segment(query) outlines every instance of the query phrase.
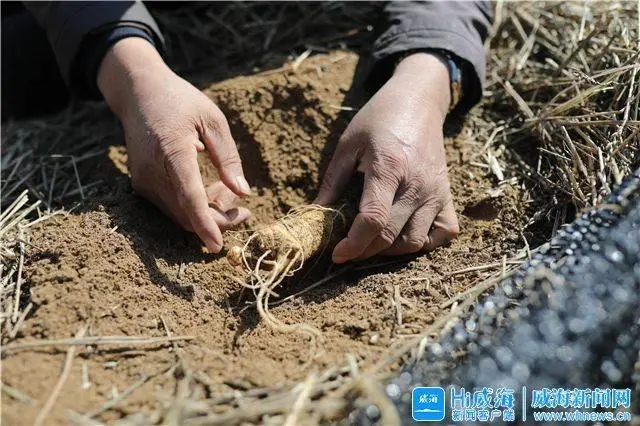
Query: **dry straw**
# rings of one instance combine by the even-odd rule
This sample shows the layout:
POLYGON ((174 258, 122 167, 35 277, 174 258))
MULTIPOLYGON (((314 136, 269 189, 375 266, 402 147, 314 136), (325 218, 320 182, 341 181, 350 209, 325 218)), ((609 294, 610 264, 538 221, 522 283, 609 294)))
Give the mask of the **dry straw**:
MULTIPOLYGON (((478 140, 486 140, 483 156, 488 169, 498 179, 524 186, 532 196, 531 224, 546 217, 562 222, 571 218, 566 215, 567 206, 573 205, 579 209, 597 203, 618 182, 638 164, 640 147, 639 96, 639 19, 637 2, 536 3, 530 2, 507 3, 499 2, 496 6, 495 34, 490 41, 487 90, 483 104, 470 118, 469 122, 478 140)), ((248 390, 243 397, 224 402, 232 406, 222 415, 211 414, 190 420, 193 424, 237 424, 249 421, 282 423, 295 404, 293 387, 289 390, 265 390, 255 396, 248 390), (251 410, 244 409, 251 400, 251 410)), ((488 281, 480 283, 442 307, 457 306, 411 341, 390 349, 388 355, 371 368, 359 374, 373 380, 383 380, 390 365, 419 356, 452 319, 470 309, 481 294, 496 285, 503 273, 488 281)), ((310 393, 312 400, 303 410, 296 409, 297 414, 308 421, 330 420, 342 416, 350 404, 343 399, 356 390, 357 380, 346 366, 339 375, 320 375, 310 393)))
POLYGON ((490 42, 487 85, 484 106, 472 118, 478 139, 488 139, 484 152, 485 159, 494 175, 504 174, 499 180, 514 178, 525 187, 533 201, 529 225, 544 218, 555 220, 557 226, 571 219, 567 213, 568 207, 580 209, 597 204, 610 190, 612 185, 619 182, 637 166, 640 158, 640 22, 638 18, 638 1, 595 2, 497 2, 495 32, 490 42))
POLYGON ((29 224, 30 215, 37 210, 41 202, 30 203, 26 189, 10 204, 0 212, 0 327, 3 344, 16 337, 22 324, 32 307, 32 304, 22 304, 23 297, 28 298, 22 291, 23 277, 23 271, 26 249, 29 245, 29 225, 36 221, 32 220, 29 224))
MULTIPOLYGON (((572 205, 579 209, 594 204, 639 163, 640 51, 638 1, 548 2, 496 2, 494 33, 491 37, 485 100, 466 122, 478 141, 486 141, 480 153, 470 161, 495 176, 497 181, 519 185, 531 195, 530 224, 550 219, 558 225, 571 218, 566 213, 572 205)), ((30 248, 27 230, 36 210, 16 221, 32 204, 21 195, 24 189, 46 209, 53 211, 58 203, 87 193, 94 180, 82 172, 82 159, 98 151, 99 138, 113 134, 114 122, 106 119, 104 106, 83 105, 49 120, 3 125, 2 192, 2 287, 0 295, 3 344, 29 307, 21 310, 18 280, 20 260, 30 248), (63 138, 75 138, 64 153, 73 157, 51 158, 63 138), (5 216, 15 201, 23 205, 5 216)), ((168 37, 172 64, 181 71, 216 69, 220 61, 230 66, 272 57, 278 62, 296 46, 300 53, 365 40, 367 26, 374 22, 373 7, 350 7, 342 3, 218 3, 215 10, 204 5, 156 14, 168 37)), ((343 418, 356 394, 379 400, 375 383, 388 377, 389 366, 419 356, 453 318, 473 306, 475 298, 492 286, 495 281, 480 284, 442 307, 452 307, 412 341, 390 348, 388 354, 372 368, 335 365, 299 384, 245 390, 204 398, 188 395, 196 409, 184 409, 175 420, 180 424, 282 424, 291 419, 306 425, 343 418)), ((264 257, 256 270, 259 259, 250 244, 240 250, 243 263, 254 279, 248 281, 258 296, 262 291, 260 309, 268 313, 268 299, 281 279, 300 267, 309 251, 294 244, 277 258, 264 257)), ((158 403, 158 410, 148 416, 139 412, 119 421, 123 424, 163 424, 170 417, 165 405, 158 403)), ((193 387, 211 388, 211 380, 198 371, 186 376, 193 387)), ((186 408, 185 395, 175 395, 186 408)))

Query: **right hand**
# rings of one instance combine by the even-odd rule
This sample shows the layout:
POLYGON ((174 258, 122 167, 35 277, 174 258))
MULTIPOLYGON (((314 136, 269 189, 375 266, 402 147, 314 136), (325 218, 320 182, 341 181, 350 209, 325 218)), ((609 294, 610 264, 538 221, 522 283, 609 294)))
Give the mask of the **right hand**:
POLYGON ((184 228, 197 234, 211 252, 218 253, 223 245, 221 232, 246 220, 251 215, 247 209, 232 207, 236 196, 250 195, 251 190, 244 176, 240 158, 225 117, 218 107, 197 89, 171 71, 151 44, 141 38, 125 38, 111 47, 102 61, 98 74, 98 85, 112 111, 119 117, 124 130, 134 191, 151 201, 172 217, 184 228), (197 153, 207 150, 222 180, 205 189, 197 162, 197 153))
POLYGON ((438 56, 425 53, 416 53, 405 58, 398 64, 393 75, 358 112, 347 127, 326 170, 316 203, 330 206, 339 199, 354 173, 358 171, 364 173, 364 184, 358 213, 346 237, 335 246, 332 257, 335 263, 364 260, 375 255, 401 255, 432 250, 458 236, 459 228, 449 184, 443 135, 443 125, 450 103, 449 75, 447 67, 438 56))

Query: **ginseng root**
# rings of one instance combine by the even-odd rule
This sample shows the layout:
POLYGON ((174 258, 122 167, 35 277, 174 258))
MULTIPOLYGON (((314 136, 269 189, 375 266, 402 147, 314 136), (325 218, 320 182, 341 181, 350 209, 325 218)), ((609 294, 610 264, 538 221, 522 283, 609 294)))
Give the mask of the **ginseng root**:
POLYGON ((246 241, 243 246, 237 246, 230 249, 227 256, 230 264, 243 266, 248 275, 248 282, 243 284, 254 291, 258 312, 265 322, 276 330, 284 332, 300 331, 310 335, 313 340, 321 334, 318 330, 307 324, 288 325, 278 320, 269 311, 269 299, 271 295, 277 296, 274 290, 286 277, 292 275, 301 268, 306 261, 325 250, 343 234, 346 226, 345 216, 340 210, 316 205, 307 205, 293 210, 285 217, 270 225, 255 231, 246 241))

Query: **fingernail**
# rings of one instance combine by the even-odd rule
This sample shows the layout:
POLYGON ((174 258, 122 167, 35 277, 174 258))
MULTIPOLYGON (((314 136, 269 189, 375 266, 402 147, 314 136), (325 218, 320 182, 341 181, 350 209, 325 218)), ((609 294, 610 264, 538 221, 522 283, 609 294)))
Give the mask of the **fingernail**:
POLYGON ((248 183, 246 179, 242 176, 237 176, 236 178, 236 182, 239 188, 243 194, 247 195, 251 195, 252 193, 251 188, 248 183))

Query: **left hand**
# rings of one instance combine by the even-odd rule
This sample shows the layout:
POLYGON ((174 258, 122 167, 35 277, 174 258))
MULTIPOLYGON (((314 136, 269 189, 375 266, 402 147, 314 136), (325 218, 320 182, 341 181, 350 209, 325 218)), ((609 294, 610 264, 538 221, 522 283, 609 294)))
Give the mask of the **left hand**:
POLYGON ((409 56, 399 63, 393 75, 386 83, 355 116, 340 139, 333 157, 327 169, 316 203, 326 205, 335 203, 356 170, 364 174, 364 186, 358 213, 348 234, 335 248, 332 256, 335 263, 365 259, 377 254, 398 255, 431 250, 455 238, 459 231, 448 179, 443 137, 443 125, 450 102, 450 86, 447 66, 436 56, 425 53, 417 53, 409 56))

